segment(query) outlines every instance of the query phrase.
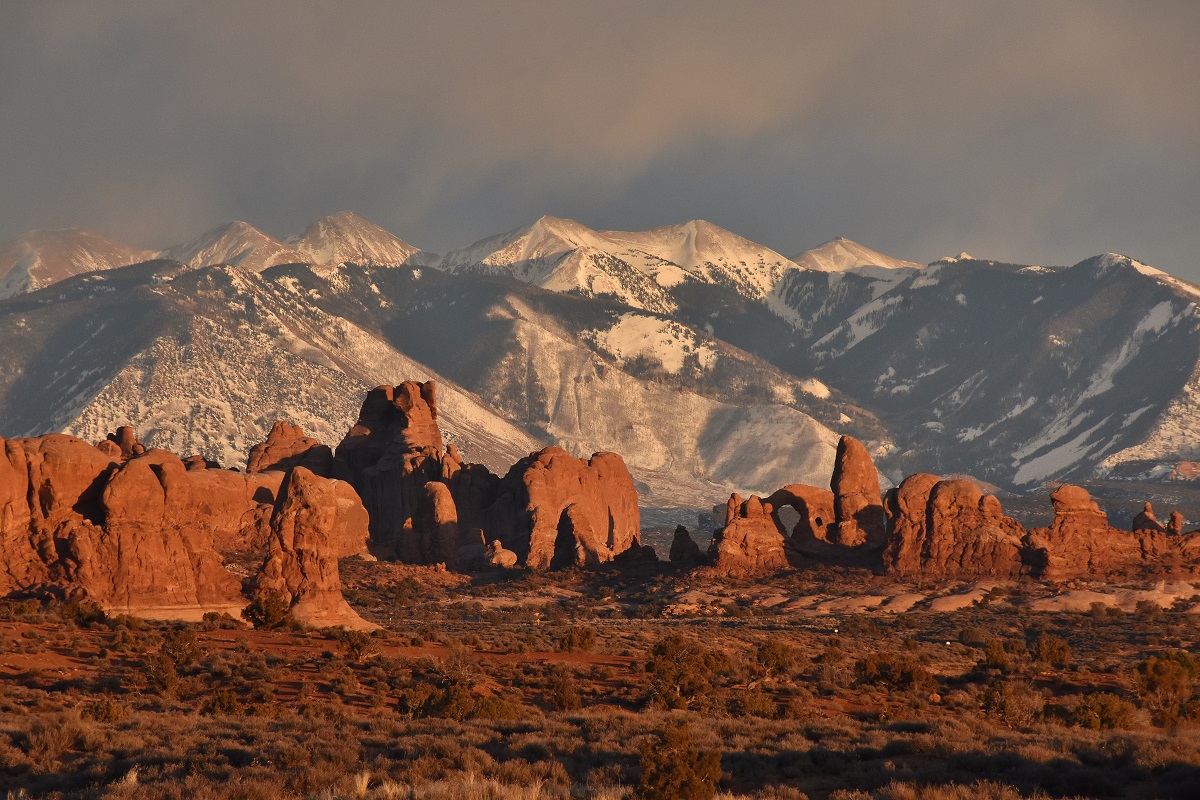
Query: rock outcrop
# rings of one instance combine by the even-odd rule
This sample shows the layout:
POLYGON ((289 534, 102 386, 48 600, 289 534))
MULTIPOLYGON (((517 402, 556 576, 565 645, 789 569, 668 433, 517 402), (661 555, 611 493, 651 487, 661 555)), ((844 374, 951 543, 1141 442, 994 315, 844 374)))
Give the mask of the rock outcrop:
POLYGON ((282 421, 276 421, 264 442, 254 446, 249 452, 247 462, 247 471, 252 474, 270 470, 285 471, 293 467, 302 466, 319 476, 330 476, 333 457, 331 448, 306 435, 301 427, 282 421))
POLYGON ((887 494, 888 529, 883 561, 885 571, 899 576, 936 578, 1017 577, 1022 569, 1022 540, 1026 532, 1020 524, 1004 515, 999 501, 994 495, 984 494, 975 482, 963 479, 944 480, 924 473, 910 476, 887 494))
POLYGON ((1154 513, 1151 502, 1146 502, 1142 510, 1132 519, 1131 530, 1135 532, 1145 530, 1162 532, 1166 532, 1166 527, 1161 524, 1154 513))
POLYGON ((779 529, 791 538, 792 543, 799 551, 808 555, 820 555, 828 552, 830 544, 829 531, 835 520, 835 496, 830 490, 799 484, 792 484, 774 492, 764 502, 779 529), (781 515, 783 508, 791 508, 799 515, 790 532, 781 515))
POLYGON ((295 467, 288 474, 281 487, 279 500, 271 519, 267 558, 255 580, 255 591, 279 593, 290 604, 293 619, 314 627, 342 626, 355 629, 369 629, 379 627, 361 619, 350 607, 342 595, 337 559, 346 554, 347 532, 352 531, 359 542, 364 545, 368 534, 366 520, 360 505, 356 508, 338 497, 336 483, 322 479, 304 467, 295 467))
POLYGON ((616 555, 640 543, 640 514, 632 478, 622 458, 614 453, 597 453, 587 460, 573 457, 561 448, 548 447, 517 462, 499 483, 489 516, 500 538, 533 570, 571 566, 591 566, 612 560, 616 555))
POLYGON ((370 514, 371 550, 377 555, 416 564, 442 563, 456 568, 460 553, 473 560, 481 531, 485 541, 500 541, 504 550, 517 553, 518 561, 533 569, 601 564, 639 543, 639 515, 636 490, 621 456, 600 452, 587 459, 574 458, 560 448, 546 448, 521 460, 501 479, 482 466, 466 463, 453 445, 445 446, 437 422, 436 384, 411 382, 379 387, 367 394, 358 420, 337 449, 332 472, 354 485, 370 514))
POLYGON ((786 568, 789 564, 785 550, 785 537, 769 506, 765 506, 759 497, 753 495, 745 501, 735 492, 727 503, 724 524, 714 534, 708 553, 715 569, 722 574, 741 574, 763 572, 786 568))
POLYGON ((865 446, 856 439, 844 435, 839 441, 831 483, 834 500, 834 524, 830 538, 839 544, 850 547, 859 546, 882 547, 886 533, 886 514, 882 502, 877 471, 865 446))
MULTIPOLYGON (((17 440, 0 440, 4 456, 0 461, 0 596, 29 594, 88 598, 109 609, 165 618, 197 618, 208 609, 236 613, 247 603, 241 580, 224 566, 228 557, 252 562, 263 557, 276 518, 285 511, 279 500, 283 472, 246 475, 226 470, 188 469, 176 455, 161 450, 137 451, 132 436, 120 433, 94 446, 69 436, 57 434, 17 440)), ((336 564, 336 558, 365 550, 366 514, 349 485, 313 477, 320 485, 322 510, 309 509, 308 514, 319 521, 322 546, 336 564), (319 516, 332 513, 332 522, 319 516)), ((304 496, 313 499, 316 488, 304 496)))
POLYGON ((669 553, 669 560, 674 563, 691 564, 699 564, 703 559, 703 554, 685 526, 679 524, 674 533, 669 553))

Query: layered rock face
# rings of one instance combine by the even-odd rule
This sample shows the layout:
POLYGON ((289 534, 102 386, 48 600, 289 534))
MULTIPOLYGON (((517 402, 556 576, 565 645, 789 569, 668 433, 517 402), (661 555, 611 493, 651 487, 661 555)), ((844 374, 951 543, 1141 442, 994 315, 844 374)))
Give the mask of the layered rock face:
MULTIPOLYGON (((480 465, 466 464, 454 446, 444 447, 437 421, 436 384, 409 382, 394 386, 380 386, 368 394, 357 422, 336 450, 333 473, 354 485, 370 514, 372 549, 379 555, 410 563, 458 565, 459 554, 477 561, 477 545, 482 541, 502 543, 498 551, 516 553, 518 560, 533 569, 593 565, 611 560, 638 542, 640 519, 632 477, 619 455, 599 452, 587 460, 575 458, 559 448, 547 448, 518 461, 502 479, 480 465)), ((509 557, 500 554, 497 561, 507 563, 509 557)))
POLYGON ((883 553, 883 568, 889 573, 904 576, 919 576, 936 578, 997 577, 1015 577, 1021 574, 1023 526, 1003 514, 1000 502, 995 496, 984 494, 974 482, 965 479, 943 480, 928 474, 917 474, 907 478, 887 495, 888 528, 887 544, 883 553))
MULTIPOLYGON (((130 436, 119 433, 95 446, 69 436, 57 435, 2 441, 4 457, 0 462, 0 594, 51 594, 92 599, 106 608, 152 616, 191 618, 211 609, 236 613, 246 604, 241 580, 224 566, 226 556, 260 557, 284 508, 280 501, 281 471, 248 476, 225 470, 188 469, 174 453, 127 446, 130 436)), ((349 485, 316 477, 324 489, 319 499, 335 516, 332 520, 310 515, 311 536, 318 537, 336 565, 336 557, 365 550, 366 514, 349 485)), ((361 620, 348 609, 347 621, 361 620)))
POLYGON ((699 547, 693 539, 685 526, 678 525, 674 533, 669 553, 669 560, 674 563, 695 564, 702 561, 703 555, 699 547))

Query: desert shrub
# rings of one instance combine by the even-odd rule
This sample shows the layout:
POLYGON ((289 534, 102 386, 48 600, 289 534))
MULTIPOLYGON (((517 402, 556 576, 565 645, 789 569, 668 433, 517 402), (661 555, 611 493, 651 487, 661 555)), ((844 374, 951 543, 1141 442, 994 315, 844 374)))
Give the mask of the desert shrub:
POLYGON ((579 710, 582 706, 582 700, 574 673, 570 670, 560 666, 553 671, 550 678, 549 699, 551 707, 557 711, 579 710))
POLYGON ((558 642, 558 650, 568 652, 589 652, 594 648, 596 640, 596 633, 591 627, 574 625, 568 628, 560 638, 558 642))
POLYGON ((1069 666, 1071 657, 1070 648, 1065 640, 1048 634, 1042 634, 1034 641, 1033 655, 1036 660, 1055 668, 1064 669, 1069 666))
POLYGON ((664 637, 651 649, 647 670, 651 673, 649 699, 652 704, 667 708, 685 708, 695 700, 711 691, 713 678, 727 677, 735 673, 735 666, 727 652, 717 649, 711 650, 688 638, 673 634, 664 637))
POLYGON ((165 632, 160 650, 161 654, 172 661, 178 667, 190 667, 198 660, 200 653, 197 644, 196 634, 194 630, 188 627, 177 627, 165 632))
POLYGON ((634 795, 641 800, 710 800, 716 795, 716 786, 722 777, 719 752, 700 752, 693 748, 690 733, 684 725, 669 725, 639 745, 641 771, 634 795))
POLYGON ((242 711, 242 706, 233 690, 221 689, 206 698, 200 708, 200 713, 206 715, 239 715, 242 711))
POLYGON ((291 618, 289 601, 281 594, 276 592, 266 592, 258 595, 241 613, 246 620, 252 624, 255 629, 272 629, 277 628, 289 622, 291 618))
POLYGON ((482 672, 482 668, 473 651, 461 644, 456 643, 450 646, 447 654, 440 665, 440 671, 445 681, 453 685, 468 686, 473 685, 478 675, 482 672))
POLYGON ((986 643, 988 636, 986 631, 976 626, 968 626, 959 630, 957 637, 958 641, 966 646, 979 647, 986 643))
POLYGON ((469 713, 469 718, 498 721, 517 721, 526 716, 524 707, 519 703, 497 696, 488 696, 477 699, 469 713))
POLYGON ((1188 701, 1192 696, 1197 677, 1200 673, 1200 665, 1185 651, 1169 650, 1141 661, 1132 672, 1134 689, 1145 708, 1149 710, 1159 724, 1173 726, 1178 720, 1188 701))
POLYGON ((791 671, 796 661, 794 649, 784 642, 776 638, 772 637, 760 644, 755 653, 755 662, 769 675, 783 675, 791 671))
POLYGON ((991 639, 984 643, 983 656, 979 663, 981 668, 987 670, 996 670, 1003 673, 1011 670, 1011 660, 1009 654, 1006 650, 1002 641, 998 639, 991 639))
POLYGON ((731 704, 731 711, 736 714, 764 718, 774 718, 778 712, 778 707, 770 695, 763 691, 751 689, 740 693, 736 696, 731 704))
POLYGON ((215 612, 211 611, 203 613, 201 628, 207 631, 216 630, 230 630, 243 628, 244 624, 225 612, 215 612))
POLYGON ((107 695, 89 702, 85 705, 83 713, 87 717, 101 723, 114 723, 123 721, 128 715, 128 709, 112 697, 107 695))
POLYGON ((104 624, 107 620, 106 613, 96 602, 88 600, 72 600, 58 606, 56 610, 59 616, 63 621, 72 623, 79 627, 84 627, 95 624, 104 624))
POLYGON ((1000 719, 1010 726, 1018 727, 1031 725, 1042 713, 1045 705, 1042 697, 1029 683, 1004 680, 995 680, 985 687, 980 697, 981 708, 987 713, 1000 719))
POLYGON ((359 663, 368 657, 377 653, 371 636, 363 631, 343 629, 337 634, 343 656, 348 662, 359 663))
POLYGON ((873 653, 865 658, 858 660, 854 668, 857 682, 861 685, 876 685, 892 689, 905 690, 909 689, 930 691, 936 688, 936 680, 917 660, 910 656, 896 653, 873 653))
POLYGON ((1108 692, 1100 692, 1084 697, 1071 713, 1071 722, 1080 727, 1092 730, 1108 730, 1128 727, 1133 723, 1134 711, 1133 706, 1115 694, 1108 692))
POLYGON ((50 762, 55 760, 73 746, 83 735, 84 731, 79 718, 73 711, 46 717, 40 717, 32 720, 21 738, 21 746, 27 756, 35 762, 50 762))
POLYGON ((1141 600, 1136 603, 1134 613, 1135 617, 1142 621, 1153 621, 1159 618, 1162 613, 1162 609, 1156 602, 1149 600, 1141 600))

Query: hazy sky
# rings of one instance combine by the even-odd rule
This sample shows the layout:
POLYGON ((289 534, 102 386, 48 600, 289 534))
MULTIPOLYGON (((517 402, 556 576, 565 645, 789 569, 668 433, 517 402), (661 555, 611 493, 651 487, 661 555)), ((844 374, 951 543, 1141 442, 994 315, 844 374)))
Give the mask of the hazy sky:
POLYGON ((356 210, 416 245, 441 252, 554 213, 597 228, 636 229, 702 217, 790 255, 842 234, 897 257, 924 262, 965 249, 978 256, 1035 264, 1073 263, 1098 252, 1119 251, 1195 281, 1200 272, 1200 2, 1180 2, 641 2, 216 2, 0 2, 0 239, 34 228, 83 226, 144 247, 166 246, 238 217, 280 237, 338 209, 356 210))

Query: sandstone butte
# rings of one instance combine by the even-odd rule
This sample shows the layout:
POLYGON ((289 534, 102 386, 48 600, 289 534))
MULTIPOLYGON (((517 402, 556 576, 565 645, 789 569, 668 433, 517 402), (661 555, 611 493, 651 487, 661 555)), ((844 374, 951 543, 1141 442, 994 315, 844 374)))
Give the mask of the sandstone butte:
POLYGON ((343 482, 320 477, 303 467, 246 474, 208 467, 203 459, 183 460, 167 451, 144 448, 126 427, 96 446, 62 433, 0 442, 0 594, 92 599, 108 610, 155 618, 198 619, 209 610, 237 615, 257 592, 277 592, 291 604, 293 616, 304 624, 372 628, 343 601, 336 559, 365 551, 368 532, 366 513, 353 489, 343 482), (257 573, 244 580, 226 566, 234 557, 260 563, 257 573))
POLYGON ((1078 577, 1109 578, 1181 573, 1200 574, 1200 532, 1182 533, 1183 516, 1173 512, 1168 527, 1158 523, 1149 504, 1133 521, 1132 532, 1111 527, 1106 516, 1081 486, 1061 485, 1050 496, 1055 515, 1049 527, 1028 529, 1004 514, 1000 501, 967 479, 944 480, 932 474, 912 474, 880 499, 877 473, 864 445, 848 437, 841 437, 830 489, 801 485, 787 486, 766 498, 732 496, 726 506, 723 526, 715 532, 708 554, 712 566, 722 574, 749 573, 822 562, 859 565, 902 578, 949 579, 986 577, 1061 580, 1078 577), (800 517, 789 531, 780 511, 789 507, 800 517))
POLYGON ((621 456, 613 453, 595 453, 588 459, 575 458, 559 447, 547 447, 520 460, 501 478, 482 465, 466 464, 453 444, 445 445, 439 428, 435 382, 406 382, 393 386, 380 386, 368 393, 357 421, 336 449, 331 473, 355 487, 370 515, 371 549, 376 556, 417 564, 443 563, 452 568, 520 564, 535 569, 594 565, 614 560, 618 555, 640 545, 640 518, 634 482, 621 456))

